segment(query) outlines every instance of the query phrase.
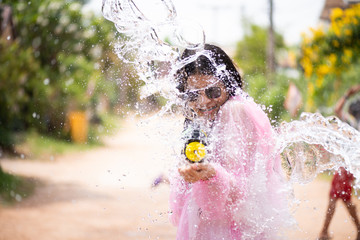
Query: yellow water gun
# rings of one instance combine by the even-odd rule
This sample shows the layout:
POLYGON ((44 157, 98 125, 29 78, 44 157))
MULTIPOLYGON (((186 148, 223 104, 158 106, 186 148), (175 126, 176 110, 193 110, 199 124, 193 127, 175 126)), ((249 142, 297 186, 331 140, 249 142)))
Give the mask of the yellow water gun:
POLYGON ((191 163, 202 163, 205 158, 207 154, 207 148, 206 150, 207 142, 207 137, 206 133, 202 130, 198 129, 191 129, 190 132, 188 131, 185 138, 185 145, 183 151, 184 154, 187 160, 191 163))

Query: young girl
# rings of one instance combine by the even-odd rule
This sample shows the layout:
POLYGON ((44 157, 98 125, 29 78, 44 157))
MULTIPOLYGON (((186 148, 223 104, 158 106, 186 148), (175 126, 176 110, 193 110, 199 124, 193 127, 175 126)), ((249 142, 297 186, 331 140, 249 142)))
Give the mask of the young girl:
POLYGON ((289 215, 287 214, 286 185, 281 172, 280 157, 274 153, 274 141, 271 125, 266 115, 258 105, 241 90, 242 84, 241 78, 233 63, 223 50, 215 46, 206 44, 203 51, 187 50, 183 53, 182 58, 187 64, 179 70, 177 75, 179 83, 178 88, 192 117, 186 116, 185 128, 189 127, 194 123, 202 125, 208 137, 208 153, 203 163, 187 164, 184 156, 180 162, 182 163, 170 178, 171 189, 170 202, 171 213, 170 220, 177 228, 177 240, 205 240, 278 239, 280 227, 289 224, 289 215))

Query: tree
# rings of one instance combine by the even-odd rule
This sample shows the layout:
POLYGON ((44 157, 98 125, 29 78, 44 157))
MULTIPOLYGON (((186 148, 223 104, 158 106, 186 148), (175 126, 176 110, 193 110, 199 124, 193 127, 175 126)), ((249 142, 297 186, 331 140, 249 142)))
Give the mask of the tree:
POLYGON ((350 86, 359 82, 358 78, 351 78, 349 72, 356 71, 360 64, 359 53, 360 55, 360 3, 345 10, 338 8, 333 9, 331 15, 331 21, 330 26, 326 29, 322 26, 311 30, 310 36, 304 35, 301 46, 302 54, 300 61, 301 66, 303 67, 304 73, 308 88, 308 93, 306 107, 306 111, 313 111, 320 108, 328 108, 333 106, 341 94, 350 86))
MULTIPOLYGON (((242 40, 238 42, 234 58, 246 75, 262 74, 266 74, 266 54, 268 34, 268 30, 265 28, 254 24, 250 24, 246 33, 242 40)), ((279 34, 275 33, 275 52, 285 47, 283 37, 279 34)))
MULTIPOLYGON (((5 93, 1 96, 0 113, 0 126, 8 132, 9 137, 13 131, 34 128, 43 133, 59 137, 65 137, 64 125, 66 121, 67 112, 72 109, 80 109, 84 110, 94 108, 100 96, 104 96, 116 101, 120 92, 116 81, 107 79, 106 71, 115 67, 122 68, 122 64, 115 55, 111 43, 115 38, 115 29, 113 25, 101 17, 97 17, 91 13, 82 13, 81 8, 86 1, 75 0, 71 1, 54 0, 32 1, 18 0, 20 1, 0 0, 0 3, 10 5, 13 11, 16 36, 15 42, 11 45, 0 43, 0 60, 2 68, 0 70, 0 93, 5 93)), ((4 144, 0 140, 0 145, 4 144)))
POLYGON ((267 40, 268 38, 267 45, 267 78, 271 84, 273 82, 272 79, 276 69, 275 62, 275 47, 274 38, 273 9, 273 0, 269 0, 269 22, 268 35, 267 40))
MULTIPOLYGON (((276 74, 272 76, 273 80, 272 85, 268 80, 265 75, 267 71, 266 61, 267 55, 266 51, 267 47, 268 29, 257 25, 251 24, 247 33, 241 41, 239 41, 237 47, 234 59, 244 74, 245 84, 246 91, 259 103, 265 105, 270 118, 272 119, 274 123, 283 117, 286 113, 283 104, 288 84, 288 78, 276 74)), ((285 48, 283 38, 280 34, 274 33, 275 39, 275 52, 285 48)))
POLYGON ((40 64, 34 57, 31 48, 23 49, 19 48, 19 43, 16 42, 10 45, 3 40, 0 39, 0 65, 2 66, 0 74, 0 146, 11 150, 13 142, 13 131, 21 130, 25 128, 25 126, 35 120, 37 121, 38 116, 36 112, 44 112, 43 106, 47 105, 47 98, 49 94, 43 81, 45 81, 46 77, 45 72, 41 69, 40 64), (32 101, 31 105, 28 101, 32 101))

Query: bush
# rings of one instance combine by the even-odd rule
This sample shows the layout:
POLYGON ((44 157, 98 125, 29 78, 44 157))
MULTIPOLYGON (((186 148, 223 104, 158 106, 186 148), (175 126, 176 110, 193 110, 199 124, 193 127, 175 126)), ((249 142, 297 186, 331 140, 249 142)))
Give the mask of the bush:
POLYGON ((39 117, 43 116, 50 104, 48 100, 48 92, 44 83, 46 76, 39 63, 33 56, 31 49, 21 49, 17 41, 10 45, 0 40, 0 64, 2 67, 0 73, 0 133, 0 146, 7 148, 12 147, 13 140, 11 132, 16 131, 23 130, 31 126, 42 127, 43 125, 39 117))
POLYGON ((20 201, 24 198, 28 197, 34 190, 35 184, 35 182, 28 179, 25 179, 21 177, 8 174, 2 171, 1 166, 0 169, 0 202, 7 203, 11 203, 15 201, 20 201))
POLYGON ((290 79, 288 77, 281 75, 276 75, 274 79, 274 85, 269 85, 264 75, 256 75, 247 78, 246 80, 247 84, 245 90, 253 97, 256 102, 265 106, 265 110, 267 113, 273 125, 280 121, 289 118, 289 115, 284 107, 284 102, 289 84, 290 79))
MULTIPOLYGON (((80 0, 68 1, 55 0, 33 1, 18 0, 20 1, 0 0, 1 4, 7 4, 12 7, 16 36, 15 42, 5 41, 0 43, 0 103, 0 132, 4 134, 0 135, 0 146, 10 149, 13 145, 13 132, 34 129, 40 133, 63 139, 69 138, 65 126, 67 119, 67 113, 74 110, 87 111, 92 115, 96 115, 97 105, 102 97, 114 105, 121 93, 116 80, 108 78, 106 74, 108 69, 123 69, 123 65, 117 58, 110 43, 115 37, 116 30, 113 24, 100 17, 96 17, 90 13, 82 13, 81 8, 85 1, 80 0)), ((136 102, 137 88, 131 89, 132 98, 125 101, 136 102)), ((135 77, 128 77, 127 81, 132 83, 135 77)))
POLYGON ((331 13, 331 21, 329 27, 325 29, 321 26, 311 30, 311 34, 303 36, 301 47, 302 54, 300 63, 303 68, 306 82, 309 90, 307 96, 306 111, 314 111, 319 110, 324 113, 330 113, 333 106, 342 94, 351 86, 359 83, 358 77, 354 79, 353 75, 358 74, 358 69, 360 64, 359 60, 360 48, 360 4, 355 4, 350 8, 343 10, 339 8, 333 9, 331 13))

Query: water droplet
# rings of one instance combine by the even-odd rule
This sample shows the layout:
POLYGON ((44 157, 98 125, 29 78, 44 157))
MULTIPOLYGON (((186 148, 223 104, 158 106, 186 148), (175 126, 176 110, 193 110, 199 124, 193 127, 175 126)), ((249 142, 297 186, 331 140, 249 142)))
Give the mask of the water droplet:
POLYGON ((22 201, 22 199, 21 195, 17 194, 16 193, 15 200, 18 202, 22 201))

